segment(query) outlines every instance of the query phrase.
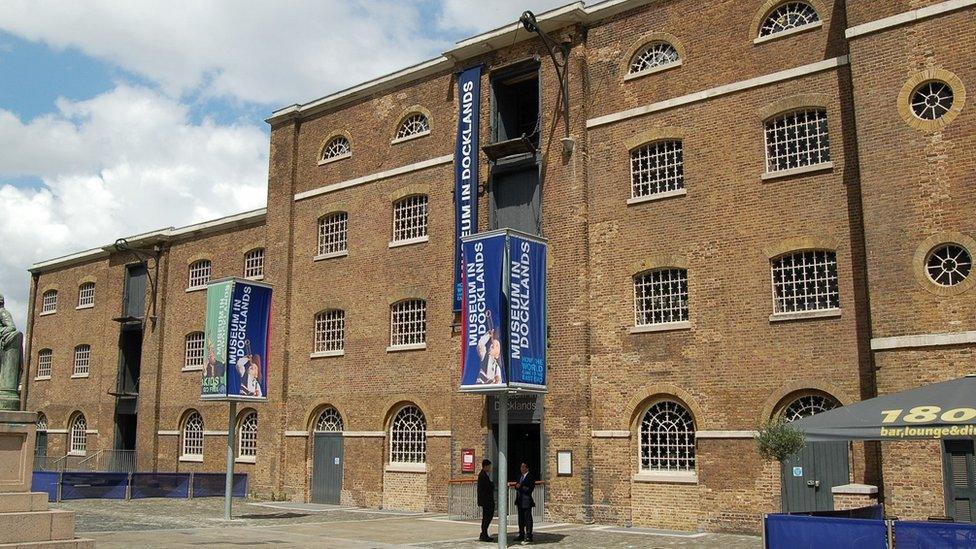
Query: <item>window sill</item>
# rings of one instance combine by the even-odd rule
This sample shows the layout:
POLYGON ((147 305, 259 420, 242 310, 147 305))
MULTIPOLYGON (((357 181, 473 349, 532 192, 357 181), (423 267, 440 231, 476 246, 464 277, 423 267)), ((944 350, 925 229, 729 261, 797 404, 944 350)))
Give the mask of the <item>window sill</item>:
POLYGON ((697 473, 693 471, 676 471, 672 472, 666 471, 643 471, 632 476, 632 481, 642 483, 661 483, 684 484, 697 484, 698 480, 697 473))
POLYGON ((345 159, 349 158, 353 155, 351 152, 340 155, 326 159, 321 159, 321 158, 317 161, 317 165, 320 166, 339 161, 345 159))
POLYGON ((753 40, 753 44, 760 44, 791 36, 800 33, 817 29, 823 27, 823 21, 822 20, 796 27, 788 30, 779 32, 766 36, 758 37, 753 40))
POLYGON ((33 379, 36 381, 40 381, 51 380, 51 376, 49 375, 45 375, 47 376, 37 376, 33 379))
POLYGON ((690 321, 677 321, 679 322, 674 322, 654 324, 647 325, 633 326, 629 328, 629 333, 634 334, 671 331, 686 330, 692 329, 690 321))
POLYGON ((255 276, 245 276, 244 278, 245 280, 254 281, 261 281, 264 279, 264 275, 259 275, 255 276))
POLYGON ((762 181, 789 177, 799 175, 824 171, 828 171, 833 169, 835 164, 831 161, 784 170, 763 173, 761 177, 762 181))
POLYGON ((207 286, 196 286, 194 287, 190 287, 186 288, 185 292, 188 293, 200 291, 208 289, 207 288, 207 286))
POLYGON ((678 61, 661 65, 635 73, 629 73, 625 75, 623 80, 626 82, 632 80, 638 79, 642 77, 679 67, 684 63, 680 58, 678 61))
POLYGON ((816 310, 792 312, 774 313, 769 316, 769 322, 777 322, 806 319, 827 318, 837 318, 841 316, 841 308, 833 309, 816 310))
POLYGON ((387 347, 387 352, 398 352, 409 351, 426 350, 427 348, 426 343, 417 343, 419 344, 393 345, 387 347))
POLYGON ((239 463, 252 464, 256 463, 256 456, 237 456, 235 459, 235 463, 239 463))
POLYGON ((397 241, 390 241, 388 247, 393 248, 412 245, 421 243, 425 243, 429 241, 429 235, 424 235, 424 236, 408 239, 397 241))
POLYGON ((347 250, 342 251, 334 252, 313 256, 313 261, 319 261, 337 258, 349 256, 347 250))
POLYGON ((196 372, 203 371, 203 366, 190 366, 186 367, 182 367, 181 372, 196 372))
POLYGON ((87 455, 87 452, 83 451, 70 451, 66 454, 69 456, 79 457, 83 457, 87 455))
POLYGON ((203 455, 182 455, 177 459, 181 462, 199 463, 203 463, 203 455))
POLYGON ((83 310, 90 309, 94 308, 94 304, 89 304, 85 305, 80 305, 76 307, 76 310, 83 310))
POLYGON ((86 374, 73 374, 69 377, 72 379, 80 379, 89 378, 90 374, 88 373, 84 373, 86 374))
POLYGON ((390 463, 385 466, 385 472, 396 472, 419 473, 427 473, 427 468, 426 463, 390 463))
POLYGON ((46 316, 56 314, 57 311, 55 310, 51 311, 43 311, 37 316, 46 316))
POLYGON ((319 358, 340 357, 345 355, 344 350, 332 350, 326 351, 314 352, 310 354, 310 358, 314 359, 319 358))
POLYGON ((405 142, 424 137, 430 135, 430 130, 411 135, 401 138, 395 138, 391 140, 390 144, 393 145, 405 142))
POLYGON ((627 204, 630 205, 656 201, 679 196, 683 196, 687 194, 686 188, 676 189, 676 190, 657 193, 651 195, 638 197, 633 197, 627 200, 627 204))

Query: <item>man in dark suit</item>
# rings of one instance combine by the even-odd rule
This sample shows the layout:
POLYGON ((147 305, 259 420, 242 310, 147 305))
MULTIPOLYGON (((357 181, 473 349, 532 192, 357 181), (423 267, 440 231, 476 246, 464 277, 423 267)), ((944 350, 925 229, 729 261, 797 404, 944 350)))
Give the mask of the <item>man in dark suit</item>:
POLYGON ((518 519, 519 535, 514 541, 533 541, 533 524, 532 509, 535 505, 532 494, 535 486, 535 480, 531 474, 526 463, 522 462, 520 468, 520 476, 516 486, 515 504, 518 512, 518 519))
POLYGON ((491 460, 485 459, 482 462, 482 469, 478 476, 477 487, 477 502, 478 506, 482 507, 482 513, 481 532, 479 540, 490 542, 494 540, 488 535, 488 528, 494 515, 495 505, 495 495, 494 484, 490 477, 492 466, 491 460))

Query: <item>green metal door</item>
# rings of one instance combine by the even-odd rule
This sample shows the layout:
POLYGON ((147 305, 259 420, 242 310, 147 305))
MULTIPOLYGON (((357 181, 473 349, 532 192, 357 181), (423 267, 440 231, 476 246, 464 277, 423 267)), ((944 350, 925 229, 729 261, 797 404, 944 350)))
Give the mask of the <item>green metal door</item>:
POLYGON ((974 461, 974 442, 970 440, 946 440, 943 447, 944 485, 946 504, 946 514, 958 522, 976 522, 976 461, 974 461))
POLYGON ((849 484, 849 455, 847 442, 816 442, 807 444, 800 452, 782 463, 781 478, 782 512, 803 512, 833 510, 833 502, 832 487, 849 484))
POLYGON ((343 440, 342 433, 330 432, 315 432, 313 446, 312 499, 313 503, 340 504, 343 469, 343 440))

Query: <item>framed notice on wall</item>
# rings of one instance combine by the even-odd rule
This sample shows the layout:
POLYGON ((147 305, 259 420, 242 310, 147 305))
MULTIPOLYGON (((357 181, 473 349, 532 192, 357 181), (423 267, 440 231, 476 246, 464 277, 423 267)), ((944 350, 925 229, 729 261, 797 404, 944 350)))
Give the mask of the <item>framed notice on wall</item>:
POLYGON ((557 452, 557 476, 572 476, 572 450, 563 450, 557 452))

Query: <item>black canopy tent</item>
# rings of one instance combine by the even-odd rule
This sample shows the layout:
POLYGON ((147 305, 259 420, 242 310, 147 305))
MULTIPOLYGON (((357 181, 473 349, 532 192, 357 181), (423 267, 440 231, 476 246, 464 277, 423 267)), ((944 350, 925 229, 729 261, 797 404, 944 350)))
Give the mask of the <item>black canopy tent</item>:
POLYGON ((976 437, 976 375, 969 375, 962 378, 933 384, 873 398, 825 412, 792 422, 791 426, 804 433, 807 441, 878 440, 885 441, 976 437))

